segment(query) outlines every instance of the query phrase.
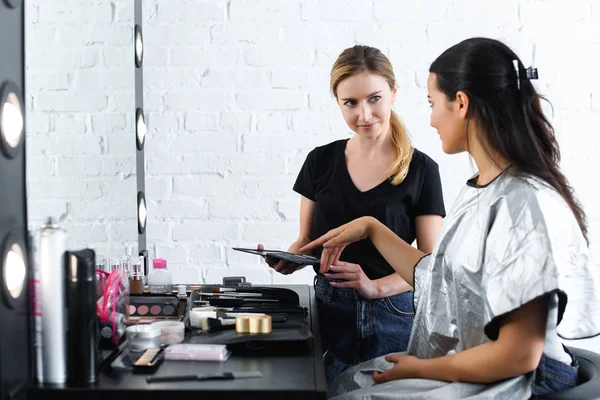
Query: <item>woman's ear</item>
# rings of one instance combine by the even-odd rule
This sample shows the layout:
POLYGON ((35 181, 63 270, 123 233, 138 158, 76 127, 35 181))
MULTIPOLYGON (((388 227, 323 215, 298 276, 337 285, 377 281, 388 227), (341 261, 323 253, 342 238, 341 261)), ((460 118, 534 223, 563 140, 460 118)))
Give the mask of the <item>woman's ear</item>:
POLYGON ((397 92, 398 83, 396 80, 394 83, 394 87, 392 91, 392 95, 391 102, 393 103, 395 100, 397 92))
POLYGON ((470 100, 468 96, 465 92, 459 90, 456 94, 455 102, 457 109, 457 111, 462 119, 466 119, 468 114, 469 104, 470 106, 470 100))

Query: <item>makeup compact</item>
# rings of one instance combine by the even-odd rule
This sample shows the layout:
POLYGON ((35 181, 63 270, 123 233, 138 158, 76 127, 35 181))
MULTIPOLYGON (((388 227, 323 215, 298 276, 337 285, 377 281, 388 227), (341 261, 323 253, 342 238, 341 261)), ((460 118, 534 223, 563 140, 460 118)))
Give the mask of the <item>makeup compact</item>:
POLYGON ((155 372, 158 367, 164 360, 164 349, 160 348, 150 348, 145 351, 133 364, 133 371, 136 373, 142 373, 147 374, 155 372))
POLYGON ((164 348, 155 347, 142 350, 126 349, 117 356, 111 363, 111 368, 118 370, 131 371, 135 373, 151 374, 155 372, 156 370, 165 359, 164 352, 164 348))

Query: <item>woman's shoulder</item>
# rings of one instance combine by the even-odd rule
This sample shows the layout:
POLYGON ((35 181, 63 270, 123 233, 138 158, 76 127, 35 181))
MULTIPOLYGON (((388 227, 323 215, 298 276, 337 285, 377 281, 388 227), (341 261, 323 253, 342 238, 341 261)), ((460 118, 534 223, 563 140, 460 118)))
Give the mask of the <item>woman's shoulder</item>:
POLYGON ((340 151, 344 151, 346 143, 348 139, 339 139, 326 144, 322 145, 316 147, 311 150, 307 156, 308 159, 312 159, 314 163, 315 162, 322 161, 330 162, 340 151))
POLYGON ((547 183, 539 178, 528 174, 508 170, 502 173, 498 178, 499 182, 498 189, 499 194, 511 198, 519 199, 525 203, 537 203, 547 201, 560 201, 561 197, 556 190, 547 183))
POLYGON ((432 159, 429 155, 422 151, 414 147, 411 163, 411 168, 414 167, 426 169, 433 166, 438 167, 438 163, 432 159))
POLYGON ((567 202, 558 191, 549 184, 541 179, 531 175, 518 172, 503 174, 495 192, 497 200, 502 202, 507 209, 512 210, 511 216, 542 222, 545 229, 550 230, 555 234, 562 235, 570 228, 575 232, 580 232, 576 219, 567 202), (513 210, 521 210, 517 213, 513 210))
POLYGON ((341 149, 341 150, 345 149, 346 144, 349 139, 340 139, 328 143, 323 145, 318 146, 313 149, 312 152, 321 155, 329 154, 337 152, 341 149))

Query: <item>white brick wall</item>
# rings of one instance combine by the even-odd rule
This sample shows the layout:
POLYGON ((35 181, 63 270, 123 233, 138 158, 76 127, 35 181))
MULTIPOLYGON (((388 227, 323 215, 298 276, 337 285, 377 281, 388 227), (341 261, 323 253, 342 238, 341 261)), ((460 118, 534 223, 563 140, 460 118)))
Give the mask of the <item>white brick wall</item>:
POLYGON ((133 52, 132 47, 133 1, 53 1, 26 1, 26 52, 27 130, 29 221, 30 229, 35 230, 49 214, 60 219, 69 236, 69 249, 92 247, 102 254, 124 254, 137 250, 136 212, 135 149, 133 132, 134 88, 133 52))
MULTIPOLYGON (((328 90, 328 71, 340 51, 358 42, 378 47, 393 61, 400 89, 395 107, 409 128, 415 145, 440 163, 446 202, 449 208, 466 178, 473 172, 467 157, 443 155, 438 138, 430 127, 425 85, 429 63, 445 48, 469 36, 491 36, 509 43, 526 63, 538 66, 541 79, 535 83, 554 105, 552 117, 563 150, 563 166, 588 214, 593 260, 600 265, 600 190, 595 176, 600 167, 600 77, 593 68, 600 60, 600 4, 592 0, 369 0, 145 0, 144 5, 144 100, 149 130, 146 145, 146 195, 149 205, 148 246, 155 255, 167 258, 176 282, 220 281, 223 275, 246 275, 255 283, 310 283, 313 277, 309 268, 287 277, 272 273, 257 258, 232 251, 231 246, 255 246, 259 241, 272 248, 286 248, 297 235, 299 197, 291 187, 307 152, 315 146, 350 135, 328 90)), ((34 226, 48 213, 62 218, 74 244, 114 253, 135 250, 135 191, 133 125, 132 1, 37 0, 27 2, 27 51, 30 218, 34 226)))

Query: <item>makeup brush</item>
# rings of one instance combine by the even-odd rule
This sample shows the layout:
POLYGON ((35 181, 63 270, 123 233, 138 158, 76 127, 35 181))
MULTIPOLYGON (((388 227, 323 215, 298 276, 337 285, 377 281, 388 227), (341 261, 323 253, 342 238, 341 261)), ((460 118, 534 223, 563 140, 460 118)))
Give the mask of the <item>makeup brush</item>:
MULTIPOLYGON (((212 292, 217 293, 234 292, 249 293, 262 294, 265 292, 264 288, 252 288, 246 287, 242 288, 230 287, 212 287, 212 292)), ((204 291, 203 294, 207 294, 204 291)))
POLYGON ((201 320, 201 327, 202 331, 211 332, 221 331, 224 330, 235 329, 236 322, 235 318, 231 319, 232 318, 223 319, 209 317, 201 320))

